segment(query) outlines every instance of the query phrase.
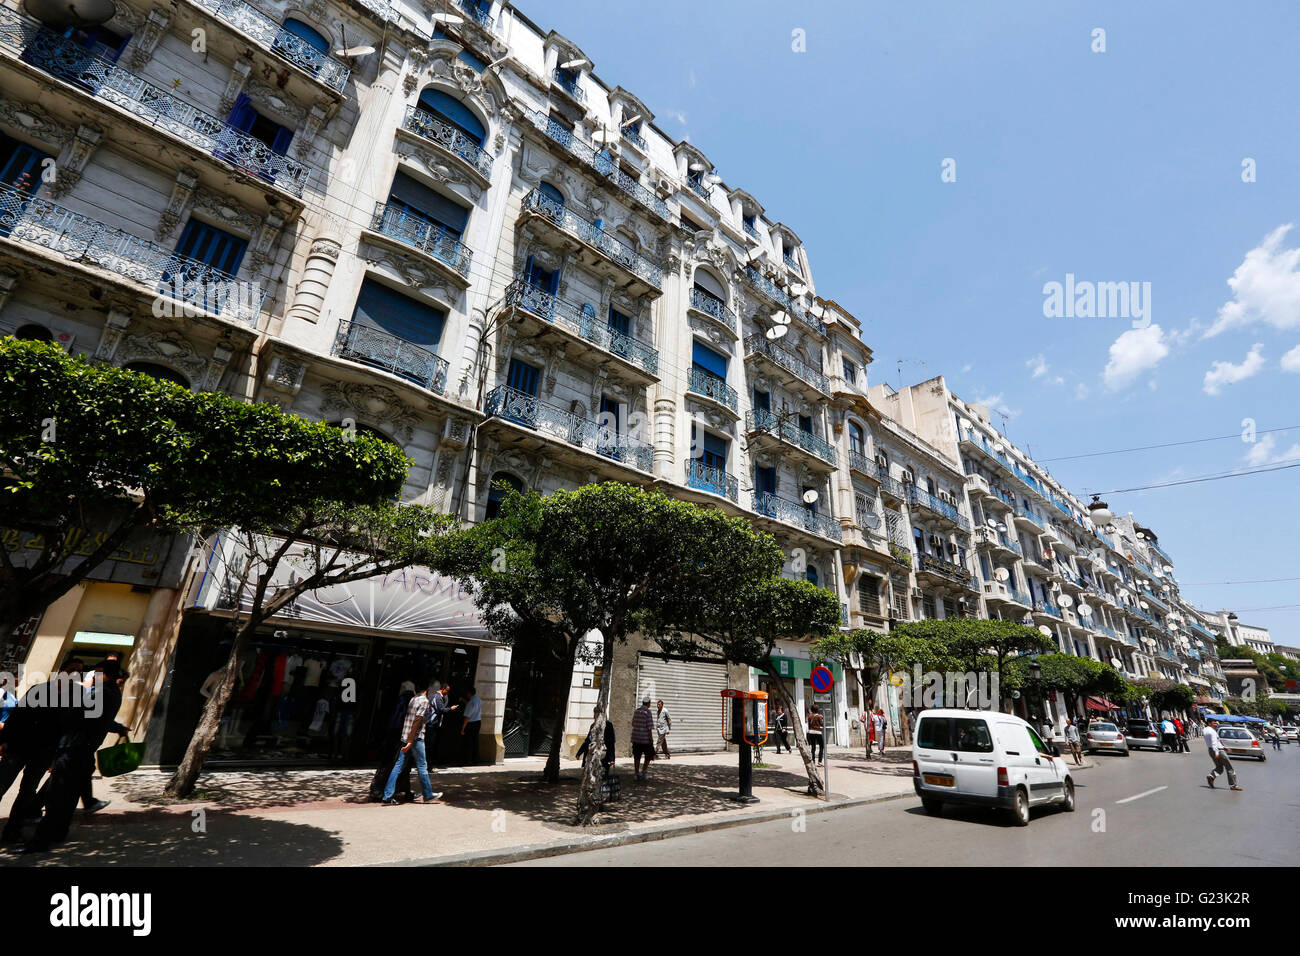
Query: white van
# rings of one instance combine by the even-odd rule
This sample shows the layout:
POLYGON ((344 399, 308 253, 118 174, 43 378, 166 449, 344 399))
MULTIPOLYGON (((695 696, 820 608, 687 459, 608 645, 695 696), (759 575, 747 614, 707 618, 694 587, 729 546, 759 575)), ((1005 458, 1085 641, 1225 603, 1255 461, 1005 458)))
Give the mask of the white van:
POLYGON ((1070 771, 1055 745, 1044 742, 1031 725, 1016 716, 993 711, 950 709, 923 710, 917 724, 913 753, 914 788, 928 814, 939 815, 947 802, 1010 809, 1018 826, 1028 825, 1031 805, 1058 804, 1068 811, 1075 810, 1075 787, 1070 771))

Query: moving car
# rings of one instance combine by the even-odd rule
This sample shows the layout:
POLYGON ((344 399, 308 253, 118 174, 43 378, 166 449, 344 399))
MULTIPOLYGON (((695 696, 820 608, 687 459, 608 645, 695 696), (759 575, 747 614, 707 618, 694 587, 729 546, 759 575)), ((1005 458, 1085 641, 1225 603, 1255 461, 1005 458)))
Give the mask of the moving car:
POLYGON ((1256 757, 1262 761, 1267 760, 1259 739, 1252 733, 1243 727, 1231 726, 1220 726, 1218 731, 1221 742, 1230 757, 1245 756, 1256 757))
POLYGON ((1284 742, 1296 742, 1300 741, 1300 728, 1292 726, 1279 727, 1279 734, 1284 742))
POLYGON ((1090 754, 1096 752, 1115 752, 1127 757, 1129 753, 1127 740, 1115 724, 1111 723, 1094 721, 1088 725, 1088 729, 1081 742, 1083 751, 1090 754))
POLYGON ((1075 810, 1075 786, 1070 770, 1054 744, 1045 742, 1029 723, 1013 715, 996 712, 953 709, 937 709, 924 711, 919 717, 913 751, 914 788, 928 814, 939 816, 946 803, 1009 809, 1016 824, 1023 827, 1029 824, 1031 806, 1059 804, 1067 811, 1075 810))
POLYGON ((1151 721, 1141 718, 1129 719, 1124 736, 1127 747, 1131 750, 1137 750, 1145 747, 1157 751, 1161 750, 1162 740, 1158 726, 1153 725, 1151 721))

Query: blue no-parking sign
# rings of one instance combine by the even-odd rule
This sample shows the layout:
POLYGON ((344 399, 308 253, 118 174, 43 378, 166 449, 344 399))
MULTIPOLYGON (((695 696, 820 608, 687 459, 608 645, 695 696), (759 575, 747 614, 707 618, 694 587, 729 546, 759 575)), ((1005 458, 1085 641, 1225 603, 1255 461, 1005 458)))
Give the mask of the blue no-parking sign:
POLYGON ((832 688, 834 681, 832 673, 826 666, 818 666, 812 670, 810 678, 814 691, 820 694, 828 693, 832 688))

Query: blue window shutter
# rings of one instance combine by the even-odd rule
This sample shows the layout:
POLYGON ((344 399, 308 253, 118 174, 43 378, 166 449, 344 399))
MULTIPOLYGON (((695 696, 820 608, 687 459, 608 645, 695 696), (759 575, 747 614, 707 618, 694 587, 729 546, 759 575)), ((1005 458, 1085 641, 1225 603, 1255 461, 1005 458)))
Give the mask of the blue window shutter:
POLYGON ((285 155, 294 135, 293 130, 283 126, 278 126, 270 146, 273 152, 281 155, 285 155))
POLYGON ((42 160, 54 158, 49 155, 0 133, 0 185, 17 187, 22 181, 23 191, 30 194, 35 192, 41 184, 42 160))
POLYGON ((630 317, 618 311, 611 305, 609 310, 608 321, 608 328, 625 335, 630 335, 630 317))
POLYGON ((176 254, 211 266, 230 275, 237 273, 247 246, 247 241, 203 222, 191 219, 187 224, 176 247, 176 254))
POLYGON ((330 44, 323 35, 308 25, 295 19, 286 19, 282 25, 284 30, 304 41, 307 45, 320 52, 328 54, 330 50, 330 44))
POLYGON ((775 467, 770 467, 758 466, 755 470, 755 477, 756 491, 759 495, 776 493, 776 471, 775 467))
POLYGON ((721 378, 725 379, 727 375, 727 358, 700 343, 696 340, 693 344, 693 363, 703 369, 721 378))
POLYGON ((457 58, 471 67, 477 72, 482 73, 486 68, 488 64, 467 50, 463 50, 458 54, 457 58))
POLYGON ((755 389, 754 394, 754 407, 757 412, 770 412, 770 393, 768 392, 755 389))
POLYGON ((467 135, 480 147, 483 143, 487 134, 485 128, 471 110, 449 93, 434 89, 427 89, 420 94, 419 104, 428 111, 437 115, 467 135))
POLYGON ((365 279, 359 294, 353 316, 354 321, 391 333, 408 342, 436 351, 445 323, 445 313, 399 293, 370 279, 365 279))
POLYGON ((811 435, 813 431, 812 424, 812 420, 810 416, 805 416, 801 415, 797 417, 800 430, 811 435))
POLYGON ((518 359, 512 359, 507 380, 507 386, 518 391, 531 396, 536 396, 540 369, 518 359))
POLYGON ((556 187, 549 183, 543 182, 538 185, 538 191, 543 195, 562 207, 564 206, 565 200, 561 192, 556 187))
POLYGON ((389 203, 400 206, 420 218, 424 218, 441 226, 457 239, 464 233, 469 215, 469 210, 400 171, 395 174, 390 191, 389 203))
POLYGON ((228 125, 244 132, 249 132, 258 117, 258 113, 253 107, 247 94, 241 92, 238 96, 227 119, 228 125))

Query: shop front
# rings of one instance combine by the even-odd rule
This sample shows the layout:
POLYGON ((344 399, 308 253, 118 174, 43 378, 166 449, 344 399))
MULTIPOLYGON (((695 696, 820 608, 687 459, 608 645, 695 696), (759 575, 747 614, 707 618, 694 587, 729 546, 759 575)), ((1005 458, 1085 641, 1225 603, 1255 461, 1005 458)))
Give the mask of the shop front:
MULTIPOLYGON (((829 700, 823 700, 816 694, 811 683, 811 673, 816 663, 807 657, 785 656, 774 656, 772 660, 786 688, 793 693, 797 715, 807 730, 806 713, 816 701, 822 708, 827 742, 843 746, 849 745, 849 726, 853 715, 849 712, 844 669, 837 663, 829 662, 825 664, 831 671, 835 681, 829 700)), ((779 697, 773 689, 774 682, 766 673, 757 670, 757 690, 769 692, 771 704, 768 710, 770 724, 779 697)))

